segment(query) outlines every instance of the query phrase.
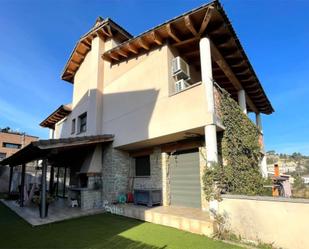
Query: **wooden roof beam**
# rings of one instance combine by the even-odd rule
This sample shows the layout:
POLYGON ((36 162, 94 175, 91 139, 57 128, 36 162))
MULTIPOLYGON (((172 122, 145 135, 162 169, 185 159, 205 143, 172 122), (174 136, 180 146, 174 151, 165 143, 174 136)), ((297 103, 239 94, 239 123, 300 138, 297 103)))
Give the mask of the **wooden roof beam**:
POLYGON ((178 37, 174 29, 169 22, 166 26, 167 32, 170 37, 178 43, 181 42, 180 38, 178 37))
POLYGON ((97 36, 103 40, 104 42, 106 39, 106 38, 102 30, 97 30, 96 32, 97 36))
POLYGON ((75 53, 80 57, 83 59, 85 58, 85 55, 76 50, 75 53))
MULTIPOLYGON (((243 88, 240 82, 224 58, 220 52, 213 43, 211 40, 211 51, 212 57, 216 63, 222 70, 226 76, 230 81, 233 85, 237 91, 243 89, 243 88)), ((252 101, 246 93, 246 100, 249 107, 255 112, 257 112, 258 111, 256 107, 252 101)))
POLYGON ((127 49, 131 52, 135 54, 138 54, 138 49, 132 44, 128 43, 127 45, 127 49))
POLYGON ((125 51, 120 49, 116 51, 118 52, 117 53, 126 58, 128 57, 128 53, 125 51))
POLYGON ((81 64, 76 61, 72 59, 71 58, 71 63, 78 67, 81 66, 79 65, 81 64))
POLYGON ((109 53, 109 56, 114 60, 119 61, 119 57, 115 54, 111 53, 109 53))
POLYGON ((138 44, 143 48, 146 50, 149 50, 150 49, 149 45, 145 40, 140 37, 138 40, 138 44))
POLYGON ((173 44, 172 46, 176 47, 180 47, 181 46, 186 45, 199 40, 200 39, 199 35, 198 37, 194 37, 180 42, 178 43, 173 44))
POLYGON ((209 6, 207 9, 207 10, 204 17, 198 33, 200 34, 198 35, 202 35, 207 27, 209 23, 214 9, 213 6, 209 6))
POLYGON ((69 69, 68 69, 65 71, 73 76, 75 73, 75 72, 69 69))
POLYGON ((162 39, 158 33, 159 32, 153 31, 151 32, 151 36, 155 43, 159 45, 162 45, 163 43, 162 39))
POLYGON ((109 25, 105 26, 103 26, 102 29, 101 29, 104 34, 108 37, 112 37, 114 35, 112 33, 109 25))
POLYGON ((82 42, 86 43, 87 45, 91 46, 91 41, 89 41, 86 37, 82 42))
POLYGON ((189 15, 188 15, 184 17, 185 24, 186 26, 194 36, 197 36, 198 34, 197 30, 195 29, 194 24, 191 19, 189 15))
POLYGON ((80 42, 80 44, 81 44, 88 49, 91 49, 91 46, 83 40, 83 41, 80 42))

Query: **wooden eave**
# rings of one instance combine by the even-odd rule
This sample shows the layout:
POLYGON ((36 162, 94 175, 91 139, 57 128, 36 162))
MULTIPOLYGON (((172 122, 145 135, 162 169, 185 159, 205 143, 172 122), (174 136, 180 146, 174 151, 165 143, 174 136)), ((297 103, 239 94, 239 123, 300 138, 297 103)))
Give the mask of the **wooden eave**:
POLYGON ((52 129, 55 129, 55 124, 62 120, 64 118, 71 113, 72 109, 70 104, 68 105, 62 105, 58 108, 50 115, 39 124, 41 125, 39 126, 48 128, 52 129))
POLYGON ((108 18, 101 22, 101 24, 95 26, 89 31, 79 39, 72 52, 64 68, 61 78, 64 80, 69 82, 73 84, 74 82, 74 77, 81 64, 85 58, 87 54, 91 49, 91 43, 93 39, 98 36, 104 40, 114 37, 118 42, 123 42, 133 37, 130 34, 117 24, 108 18))
POLYGON ((68 164, 74 162, 74 158, 80 156, 84 156, 85 149, 86 149, 97 144, 108 143, 112 142, 114 139, 114 135, 110 134, 106 134, 102 135, 89 136, 66 138, 56 139, 40 140, 32 142, 27 145, 9 157, 6 158, 0 162, 0 166, 10 165, 11 167, 16 166, 36 160, 43 159, 47 159, 51 162, 58 161, 67 161, 68 164), (79 153, 82 151, 84 153, 79 153))
POLYGON ((244 89, 247 94, 248 111, 271 114, 274 110, 264 91, 248 58, 228 18, 219 1, 214 1, 209 3, 166 22, 160 25, 124 42, 112 49, 105 52, 102 56, 103 59, 114 63, 119 63, 161 46, 166 43, 177 48, 182 56, 183 55, 187 62, 193 65, 199 64, 199 41, 201 37, 207 36, 211 39, 213 46, 220 56, 221 60, 214 58, 214 54, 212 50, 212 55, 214 63, 214 78, 220 86, 219 77, 224 76, 226 80, 225 87, 232 89, 231 96, 237 96, 238 89, 244 89), (224 61, 224 68, 222 65, 222 58, 224 61))

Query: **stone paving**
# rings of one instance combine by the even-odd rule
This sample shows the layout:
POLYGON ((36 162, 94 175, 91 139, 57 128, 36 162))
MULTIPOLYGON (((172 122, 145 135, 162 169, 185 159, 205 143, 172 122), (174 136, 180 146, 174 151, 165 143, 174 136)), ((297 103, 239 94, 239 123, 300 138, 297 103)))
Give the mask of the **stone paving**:
POLYGON ((102 208, 98 209, 83 210, 77 207, 69 207, 68 203, 63 199, 59 199, 49 205, 48 213, 48 217, 44 218, 45 219, 40 218, 39 212, 39 208, 35 204, 31 203, 29 205, 22 208, 15 201, 7 200, 1 200, 2 203, 8 207, 18 215, 33 226, 37 226, 52 223, 70 219, 85 216, 106 212, 102 208))
POLYGON ((193 233, 205 235, 210 236, 213 234, 213 222, 210 218, 209 213, 196 208, 192 208, 171 206, 162 206, 154 207, 150 208, 145 206, 138 206, 131 204, 120 204, 116 205, 111 205, 106 210, 112 213, 153 223, 172 227, 193 233))

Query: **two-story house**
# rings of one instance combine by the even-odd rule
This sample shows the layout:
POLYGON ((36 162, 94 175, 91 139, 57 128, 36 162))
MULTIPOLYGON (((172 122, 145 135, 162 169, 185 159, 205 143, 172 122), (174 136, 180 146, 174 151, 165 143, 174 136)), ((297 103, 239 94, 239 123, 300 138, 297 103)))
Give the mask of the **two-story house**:
POLYGON ((78 40, 69 58, 62 74, 62 79, 73 85, 72 103, 62 105, 39 125, 50 129, 51 139, 66 141, 82 141, 84 137, 89 139, 108 134, 113 135, 108 143, 98 143, 83 153, 73 153, 66 163, 70 170, 71 183, 85 181, 85 177, 101 177, 102 183, 101 195, 92 195, 92 200, 88 195, 87 202, 106 201, 110 203, 118 200, 119 195, 137 190, 159 190, 162 194, 162 204, 207 209, 208 205, 203 196, 201 178, 205 164, 218 161, 217 137, 224 129, 216 112, 217 86, 227 90, 239 104, 244 113, 252 112, 256 114, 257 126, 262 129, 261 114, 271 114, 273 109, 228 18, 219 2, 215 1, 183 14, 134 37, 111 19, 98 18, 92 28, 78 40), (74 160, 75 156, 80 156, 80 160, 74 160))

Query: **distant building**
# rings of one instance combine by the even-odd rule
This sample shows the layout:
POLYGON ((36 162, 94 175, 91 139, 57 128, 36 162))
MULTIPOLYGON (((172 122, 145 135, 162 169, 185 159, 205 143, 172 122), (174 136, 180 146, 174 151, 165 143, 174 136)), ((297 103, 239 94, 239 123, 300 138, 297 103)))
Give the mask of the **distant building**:
POLYGON ((302 178, 303 179, 305 184, 309 184, 309 175, 303 175, 302 178))
POLYGON ((33 136, 18 132, 13 131, 8 128, 3 128, 5 129, 0 129, 0 161, 7 157, 11 156, 13 154, 19 150, 33 141, 37 141, 38 137, 33 136))
MULTIPOLYGON (((9 128, 0 129, 0 161, 10 156, 15 153, 19 150, 33 141, 37 141, 39 138, 35 136, 28 135, 24 133, 13 131, 9 128)), ((0 192, 6 192, 8 187, 9 175, 9 171, 8 167, 4 167, 0 168, 0 192)), ((17 182, 19 182, 18 177, 16 177, 17 182)), ((18 168, 17 171, 15 172, 18 172, 18 168)))

